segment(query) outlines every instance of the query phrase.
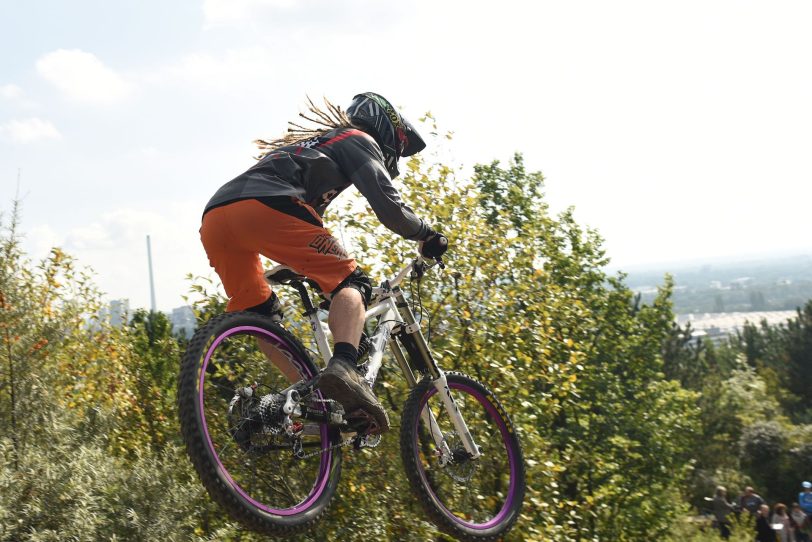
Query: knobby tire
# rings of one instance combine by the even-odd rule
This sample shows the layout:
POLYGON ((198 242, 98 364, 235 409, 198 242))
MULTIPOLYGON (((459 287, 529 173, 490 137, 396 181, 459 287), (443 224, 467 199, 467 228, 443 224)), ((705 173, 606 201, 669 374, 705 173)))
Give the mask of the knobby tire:
MULTIPOLYGON (((277 509, 272 502, 263 502, 253 498, 251 493, 232 477, 216 449, 205 421, 204 395, 206 387, 214 377, 209 375, 217 348, 230 338, 243 334, 269 340, 278 348, 287 350, 297 365, 302 378, 310 378, 316 374, 317 370, 306 350, 294 336, 264 316, 245 312, 219 314, 196 332, 183 357, 179 382, 178 403, 181 427, 188 454, 203 484, 211 496, 233 518, 252 530, 275 535, 288 535, 308 529, 327 512, 339 481, 341 470, 341 450, 337 448, 321 455, 316 479, 309 493, 300 503, 277 509)), ((338 436, 322 426, 320 436, 322 449, 338 442, 338 436)), ((269 362, 269 370, 275 370, 269 362)))
MULTIPOLYGON (((443 433, 449 435, 450 420, 440 404, 438 392, 427 375, 412 390, 404 407, 401 423, 401 454, 407 477, 422 506, 435 524, 447 533, 462 540, 471 541, 497 540, 507 532, 518 519, 526 489, 525 468, 522 452, 513 423, 496 397, 486 386, 467 375, 457 372, 447 372, 446 376, 448 384, 473 437, 484 453, 473 466, 464 464, 441 467, 432 451, 436 447, 419 415, 426 404, 430 404, 443 433), (484 495, 471 495, 471 486, 480 481, 478 477, 489 478, 488 486, 483 489, 484 495), (467 483, 455 480, 449 473, 449 469, 460 469, 456 476, 471 476, 467 483), (480 509, 483 502, 491 506, 480 509)), ((457 450, 463 450, 461 441, 454 444, 457 450)))

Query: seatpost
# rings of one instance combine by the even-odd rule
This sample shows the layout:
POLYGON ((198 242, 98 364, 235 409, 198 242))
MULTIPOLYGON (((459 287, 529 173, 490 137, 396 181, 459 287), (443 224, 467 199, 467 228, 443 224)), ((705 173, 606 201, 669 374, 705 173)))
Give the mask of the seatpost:
POLYGON ((316 308, 313 304, 306 287, 303 282, 296 280, 298 281, 290 281, 290 285, 296 289, 299 295, 303 305, 305 309, 304 316, 309 316, 317 312, 316 308))

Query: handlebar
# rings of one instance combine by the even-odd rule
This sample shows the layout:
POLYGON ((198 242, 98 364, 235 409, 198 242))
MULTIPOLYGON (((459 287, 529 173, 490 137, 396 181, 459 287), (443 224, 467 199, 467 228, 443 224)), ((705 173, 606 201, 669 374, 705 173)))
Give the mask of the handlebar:
POLYGON ((408 275, 413 278, 421 278, 426 270, 437 265, 442 269, 446 268, 442 258, 433 258, 434 262, 432 263, 428 260, 418 253, 414 260, 403 268, 401 270, 394 278, 388 281, 390 287, 394 288, 400 284, 404 278, 408 275))

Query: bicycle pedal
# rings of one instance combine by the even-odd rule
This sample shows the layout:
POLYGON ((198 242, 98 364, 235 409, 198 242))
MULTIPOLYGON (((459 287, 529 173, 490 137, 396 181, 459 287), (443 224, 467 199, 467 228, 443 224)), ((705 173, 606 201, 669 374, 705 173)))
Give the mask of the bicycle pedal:
POLYGON ((358 450, 364 448, 374 448, 380 443, 382 439, 382 435, 379 433, 376 434, 358 435, 353 439, 352 443, 355 450, 358 450))
POLYGON ((370 435, 375 435, 380 433, 380 427, 373 417, 363 410, 357 409, 345 417, 347 424, 356 431, 359 437, 370 435))

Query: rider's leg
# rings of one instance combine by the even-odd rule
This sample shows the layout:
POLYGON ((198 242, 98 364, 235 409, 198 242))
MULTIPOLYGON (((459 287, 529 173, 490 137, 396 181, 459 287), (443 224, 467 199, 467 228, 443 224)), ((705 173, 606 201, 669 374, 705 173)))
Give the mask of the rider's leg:
POLYGON ((333 295, 330 304, 328 323, 335 343, 348 343, 357 349, 360 339, 364 322, 365 310, 362 295, 359 291, 353 288, 343 288, 333 295))
POLYGON ((260 338, 258 341, 259 348, 265 355, 285 376, 289 382, 294 383, 300 380, 301 376, 296 368, 285 355, 280 352, 277 348, 270 343, 260 338))
POLYGON ((358 359, 358 346, 364 322, 365 306, 362 294, 357 290, 350 288, 343 288, 332 296, 328 322, 334 341, 334 348, 331 360, 341 359, 346 362, 348 367, 355 367, 358 359))
MULTIPOLYGON (((285 376, 289 382, 294 383, 301 379, 298 371, 291 361, 275 347, 270 342, 258 337, 258 345, 260 349, 265 355, 285 376)), ((270 317, 273 321, 279 323, 282 321, 283 315, 280 302, 276 294, 272 292, 269 298, 262 303, 256 306, 248 308, 247 311, 254 312, 270 317)))
MULTIPOLYGON (((211 265, 220 277, 229 300, 226 312, 246 310, 269 316, 274 320, 276 315, 281 316, 281 311, 276 298, 264 278, 262 265, 258 253, 243 245, 244 236, 235 236, 230 224, 232 215, 240 212, 238 203, 213 209, 204 216, 200 232, 202 241, 211 265)), ((259 339, 258 344, 260 349, 266 356, 285 376, 291 382, 297 382, 301 377, 291 361, 268 342, 259 339)))
POLYGON ((336 400, 343 405, 348 414, 361 409, 374 419, 380 432, 388 430, 389 422, 386 412, 362 376, 356 371, 357 350, 364 322, 365 310, 371 291, 371 287, 367 278, 360 270, 355 269, 333 292, 328 322, 335 341, 334 353, 319 382, 319 386, 324 396, 336 400))
POLYGON ((360 409, 373 416, 381 430, 387 430, 389 426, 386 412, 362 377, 355 369, 355 362, 364 316, 364 306, 371 296, 371 284, 337 240, 324 228, 318 215, 313 209, 302 203, 291 205, 289 200, 270 202, 278 208, 256 200, 243 200, 209 211, 205 216, 201 235, 208 254, 230 296, 228 281, 235 278, 227 276, 233 267, 228 258, 246 252, 252 254, 256 260, 256 268, 252 276, 245 275, 233 285, 241 292, 247 282, 252 293, 256 293, 259 287, 266 294, 253 297, 254 301, 244 305, 235 298, 230 299, 228 310, 243 310, 266 300, 270 292, 262 274, 262 268, 256 253, 288 266, 316 281, 324 292, 330 292, 339 301, 336 312, 331 311, 329 323, 335 335, 335 354, 320 378, 319 387, 326 397, 340 402, 348 413, 360 409), (207 239, 207 223, 209 217, 226 213, 223 228, 217 228, 225 240, 207 239), (359 309, 357 294, 343 290, 358 292, 363 301, 359 309))

